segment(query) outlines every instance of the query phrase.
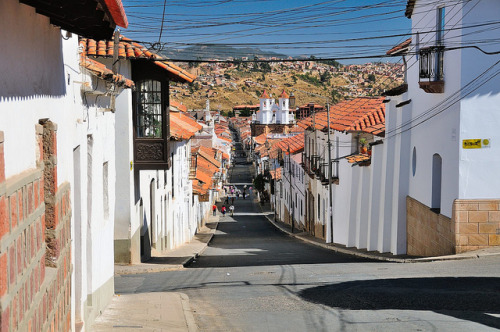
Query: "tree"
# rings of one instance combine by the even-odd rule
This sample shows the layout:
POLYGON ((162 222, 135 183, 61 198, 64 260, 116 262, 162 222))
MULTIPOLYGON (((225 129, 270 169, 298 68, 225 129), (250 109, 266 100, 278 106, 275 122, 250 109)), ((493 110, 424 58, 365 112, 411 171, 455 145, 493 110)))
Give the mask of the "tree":
POLYGON ((331 76, 332 75, 328 72, 330 71, 325 70, 324 72, 320 74, 320 81, 323 83, 328 82, 330 80, 331 76))
POLYGON ((376 81, 376 76, 373 74, 369 74, 367 79, 369 80, 367 81, 374 82, 376 81))
POLYGON ((258 191, 262 193, 264 191, 265 185, 265 180, 263 175, 261 174, 260 174, 256 176, 256 177, 253 181, 254 188, 258 190, 258 191))

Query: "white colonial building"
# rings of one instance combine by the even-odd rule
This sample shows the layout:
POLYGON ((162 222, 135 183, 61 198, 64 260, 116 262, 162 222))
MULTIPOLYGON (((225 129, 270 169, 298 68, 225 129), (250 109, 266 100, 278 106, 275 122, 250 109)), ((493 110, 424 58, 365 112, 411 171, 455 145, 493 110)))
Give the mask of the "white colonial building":
POLYGON ((252 120, 260 124, 289 124, 293 122, 294 118, 292 113, 290 113, 289 106, 289 97, 284 90, 281 94, 277 105, 276 102, 264 89, 264 91, 260 98, 260 108, 258 112, 252 116, 252 120))
POLYGON ((410 50, 417 54, 408 58, 408 91, 402 99, 409 102, 398 111, 411 116, 386 133, 388 138, 409 134, 410 162, 407 209, 408 237, 408 253, 418 255, 439 255, 477 249, 500 244, 500 236, 498 232, 500 192, 500 179, 497 166, 500 154, 500 133, 497 128, 500 121, 500 87, 498 43, 482 43, 481 41, 498 40, 498 31, 481 27, 484 22, 496 21, 500 9, 500 2, 492 0, 461 1, 408 1, 405 15, 412 20, 412 38, 410 50))

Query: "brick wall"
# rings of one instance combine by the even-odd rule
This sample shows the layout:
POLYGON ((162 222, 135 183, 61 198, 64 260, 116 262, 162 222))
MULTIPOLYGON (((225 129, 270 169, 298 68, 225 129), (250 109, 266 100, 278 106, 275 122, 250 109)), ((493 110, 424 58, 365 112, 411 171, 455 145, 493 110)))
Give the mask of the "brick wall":
POLYGON ((459 253, 474 250, 483 249, 492 246, 500 246, 500 200, 455 200, 453 206, 453 219, 455 220, 456 252, 459 253))
POLYGON ((446 255, 487 248, 500 245, 500 200, 454 200, 451 219, 433 212, 425 205, 410 197, 407 197, 407 254, 418 256, 433 256, 446 255))
POLYGON ((71 287, 70 240, 70 221, 69 184, 56 188, 57 179, 54 175, 56 171, 56 126, 49 122, 36 126, 36 135, 39 148, 37 152, 37 168, 25 171, 6 180, 5 173, 4 145, 3 133, 0 131, 0 331, 70 331, 70 291, 71 287), (52 176, 48 180, 45 164, 50 159, 52 163, 52 176), (47 215, 47 207, 51 203, 55 208, 51 216, 47 215))
POLYGON ((436 256, 454 254, 454 225, 451 219, 430 210, 430 208, 407 195, 407 254, 417 256, 436 256))

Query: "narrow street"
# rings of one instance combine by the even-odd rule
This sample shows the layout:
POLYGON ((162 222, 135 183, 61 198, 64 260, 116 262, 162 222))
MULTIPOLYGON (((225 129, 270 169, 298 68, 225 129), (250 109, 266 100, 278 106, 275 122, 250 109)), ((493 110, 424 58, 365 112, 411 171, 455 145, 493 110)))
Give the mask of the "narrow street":
MULTIPOLYGON (((405 264, 374 262, 339 254, 309 245, 287 236, 278 231, 268 222, 251 194, 251 198, 235 200, 235 216, 221 216, 217 231, 209 246, 200 257, 184 270, 149 274, 116 276, 116 293, 169 292, 180 292, 189 296, 192 311, 200 331, 489 331, 500 328, 500 300, 496 295, 500 290, 498 274, 499 257, 495 256, 468 260, 405 264)), ((251 186, 250 165, 245 163, 243 158, 238 157, 230 179, 241 189, 244 184, 251 186)), ((242 152, 236 149, 237 157, 242 152)))

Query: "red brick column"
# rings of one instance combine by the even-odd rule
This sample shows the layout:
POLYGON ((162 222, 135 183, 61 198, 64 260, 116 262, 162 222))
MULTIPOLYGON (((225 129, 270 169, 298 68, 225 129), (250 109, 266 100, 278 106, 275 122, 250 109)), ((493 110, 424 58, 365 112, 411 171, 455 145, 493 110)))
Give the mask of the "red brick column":
POLYGON ((67 331, 71 329, 70 322, 71 303, 70 299, 71 279, 70 220, 71 216, 70 187, 67 182, 57 188, 57 167, 56 125, 48 121, 41 125, 36 125, 36 141, 39 147, 37 154, 37 168, 27 170, 6 179, 5 169, 4 140, 3 132, 0 132, 0 332, 21 331, 49 331, 52 327, 59 331, 67 331), (51 216, 46 218, 46 202, 51 205, 51 216), (46 261, 56 268, 46 272, 46 261), (50 178, 46 186, 43 178, 50 178), (46 229, 46 219, 51 228, 46 229), (52 251, 51 247, 57 247, 57 252, 52 251))

